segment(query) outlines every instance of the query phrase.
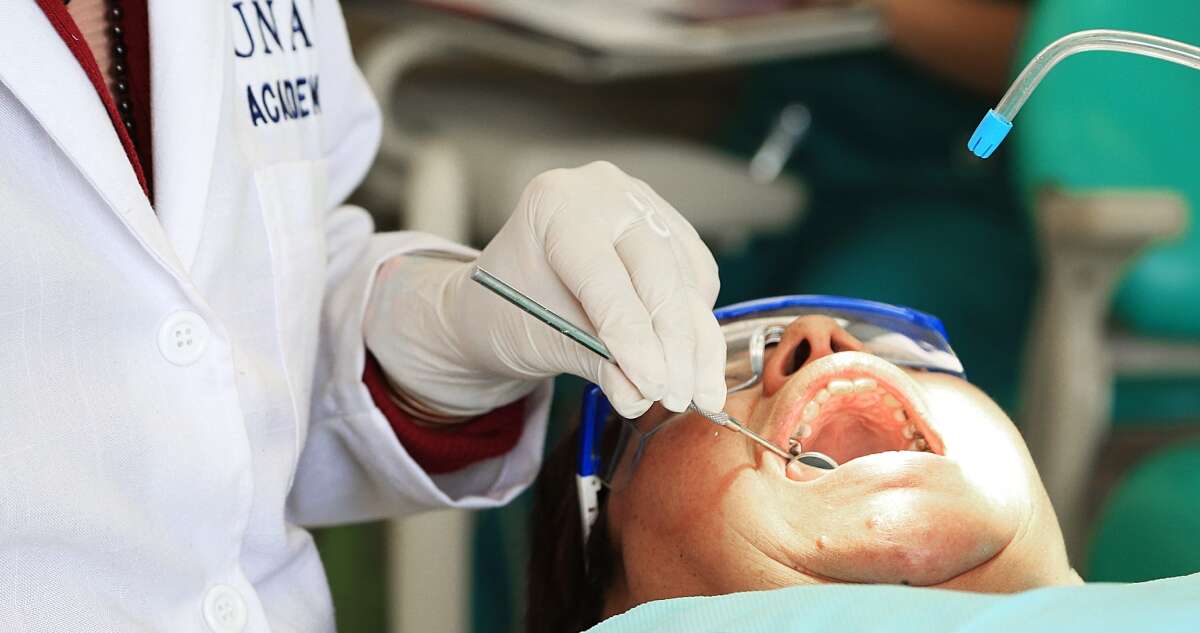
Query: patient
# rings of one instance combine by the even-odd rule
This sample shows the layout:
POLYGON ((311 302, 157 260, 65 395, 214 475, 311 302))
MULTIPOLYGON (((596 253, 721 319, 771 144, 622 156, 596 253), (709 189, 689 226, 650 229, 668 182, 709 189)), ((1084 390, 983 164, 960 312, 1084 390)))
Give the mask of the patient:
MULTIPOLYGON (((780 447, 799 441, 803 451, 819 451, 841 466, 828 471, 783 459, 696 414, 673 414, 657 406, 633 423, 641 430, 659 428, 643 445, 639 457, 631 446, 619 458, 625 481, 600 494, 600 513, 584 550, 574 479, 578 429, 550 455, 538 479, 526 627, 529 633, 577 632, 647 601, 678 597, 722 594, 816 583, 888 583, 984 592, 1012 592, 1038 587, 1082 582, 1069 565, 1055 515, 1026 448, 1011 420, 984 394, 959 377, 939 372, 905 369, 881 358, 829 316, 802 316, 779 328, 783 338, 766 348, 759 382, 728 397, 726 412, 780 447)), ((610 448, 620 423, 609 422, 604 432, 610 448)), ((730 365, 744 362, 731 349, 730 365)))

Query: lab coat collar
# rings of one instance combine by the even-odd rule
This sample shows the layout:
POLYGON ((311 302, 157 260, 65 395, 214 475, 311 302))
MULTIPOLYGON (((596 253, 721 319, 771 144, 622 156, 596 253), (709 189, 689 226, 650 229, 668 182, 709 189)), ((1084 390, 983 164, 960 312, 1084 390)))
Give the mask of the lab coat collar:
POLYGON ((184 266, 190 269, 202 235, 221 111, 225 62, 227 57, 225 3, 170 0, 152 0, 149 5, 152 109, 155 208, 184 266))
MULTIPOLYGON (((135 175, 107 112, 82 68, 36 3, 32 2, 6 3, 4 19, 0 20, 0 80, 15 95, 139 241, 163 265, 181 276, 183 268, 135 175)), ((207 3, 179 3, 185 5, 207 3)))

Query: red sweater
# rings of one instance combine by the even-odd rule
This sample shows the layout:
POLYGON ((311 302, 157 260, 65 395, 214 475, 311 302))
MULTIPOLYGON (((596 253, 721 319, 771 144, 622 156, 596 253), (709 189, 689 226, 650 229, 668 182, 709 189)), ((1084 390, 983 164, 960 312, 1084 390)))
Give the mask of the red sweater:
MULTIPOLYGON (((430 474, 451 472, 483 460, 505 454, 515 446, 521 434, 525 402, 519 401, 467 422, 443 428, 429 428, 416 425, 389 397, 389 387, 381 367, 368 350, 363 380, 377 406, 385 416, 408 453, 430 474)), ((94 56, 61 0, 36 0, 48 19, 82 67, 107 111, 133 169, 148 198, 153 199, 151 140, 148 16, 145 0, 126 0, 121 3, 130 98, 135 123, 132 136, 126 131, 94 56)))

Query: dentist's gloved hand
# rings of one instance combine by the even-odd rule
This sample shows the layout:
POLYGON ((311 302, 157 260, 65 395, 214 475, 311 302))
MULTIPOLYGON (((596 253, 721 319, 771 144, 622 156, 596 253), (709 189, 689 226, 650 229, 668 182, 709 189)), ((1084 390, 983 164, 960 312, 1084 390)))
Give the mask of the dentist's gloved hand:
POLYGON ((706 410, 722 410, 725 398, 725 344, 711 311, 720 286, 715 261, 690 224, 646 184, 601 161, 577 169, 548 171, 531 181, 511 218, 481 253, 477 264, 564 317, 598 335, 617 361, 617 367, 520 310, 469 279, 475 263, 425 257, 402 257, 389 262, 380 272, 366 323, 367 343, 397 389, 427 407, 452 416, 474 416, 525 396, 542 380, 561 373, 575 374, 600 385, 619 414, 635 418, 660 399, 669 410, 683 411, 692 400, 706 410))

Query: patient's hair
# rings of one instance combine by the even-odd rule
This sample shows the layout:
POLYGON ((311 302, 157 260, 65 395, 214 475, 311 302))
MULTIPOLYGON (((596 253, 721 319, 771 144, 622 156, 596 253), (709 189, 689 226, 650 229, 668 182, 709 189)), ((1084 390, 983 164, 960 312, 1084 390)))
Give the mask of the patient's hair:
MULTIPOLYGON (((587 544, 587 564, 585 568, 577 490, 575 480, 580 429, 576 426, 550 454, 543 465, 537 479, 532 519, 525 633, 576 633, 597 624, 601 619, 607 589, 611 586, 619 567, 617 557, 611 546, 606 521, 606 491, 600 491, 600 512, 587 544)), ((604 443, 615 442, 620 421, 614 415, 605 426, 604 443)))

